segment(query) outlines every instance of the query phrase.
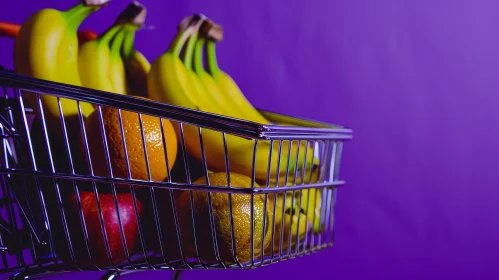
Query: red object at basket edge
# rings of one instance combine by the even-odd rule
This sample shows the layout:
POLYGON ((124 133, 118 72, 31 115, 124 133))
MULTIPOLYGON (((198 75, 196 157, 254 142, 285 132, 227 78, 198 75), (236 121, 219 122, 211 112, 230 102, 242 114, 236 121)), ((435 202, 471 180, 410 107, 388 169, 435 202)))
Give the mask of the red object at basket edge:
MULTIPOLYGON (((15 38, 16 38, 21 28, 21 24, 14 23, 8 22, 0 21, 0 37, 15 38)), ((98 37, 98 34, 91 30, 82 30, 77 32, 78 35, 79 43, 82 44, 90 40, 92 40, 98 37)))

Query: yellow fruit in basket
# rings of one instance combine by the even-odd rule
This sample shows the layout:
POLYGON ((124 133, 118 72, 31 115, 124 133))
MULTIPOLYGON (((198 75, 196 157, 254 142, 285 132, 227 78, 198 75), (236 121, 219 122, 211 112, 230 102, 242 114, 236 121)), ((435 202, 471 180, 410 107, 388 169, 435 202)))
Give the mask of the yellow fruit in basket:
MULTIPOLYGON (((82 86, 78 71, 78 40, 77 31, 82 22, 109 2, 108 0, 96 1, 84 0, 73 5, 68 9, 60 10, 52 8, 40 9, 23 22, 21 29, 15 39, 13 60, 16 73, 40 79, 78 86, 82 86)), ((61 137, 59 104, 57 97, 47 94, 41 94, 40 98, 44 108, 44 114, 48 121, 47 126, 51 134, 61 137)), ((64 117, 73 119, 77 124, 78 109, 76 101, 61 97, 60 101, 62 105, 64 117)), ((24 96, 38 114, 38 101, 34 93, 29 93, 24 96)), ((82 114, 86 117, 93 111, 93 107, 88 103, 80 103, 82 114)))
MULTIPOLYGON (((311 235, 311 230, 318 233, 320 230, 321 199, 320 191, 314 188, 295 191, 294 196, 292 191, 287 191, 285 200, 284 197, 284 192, 275 194, 269 194, 268 200, 274 205, 274 196, 277 196, 275 206, 275 219, 274 238, 271 242, 273 249, 274 254, 279 253, 281 248, 283 255, 287 253, 287 249, 296 245, 298 240, 302 241, 305 237, 307 233, 311 235), (300 202, 301 195, 301 204, 300 202)), ((274 221, 271 217, 269 224, 271 234, 274 221)), ((265 254, 268 256, 272 249, 272 246, 268 246, 265 254)), ((274 209, 269 209, 272 218, 274 209)))
MULTIPOLYGON (((216 233, 216 239, 221 260, 227 263, 235 263, 234 253, 236 253, 238 261, 242 262, 251 261, 251 194, 232 194, 232 212, 234 237, 236 252, 232 249, 232 236, 229 199, 228 193, 211 193, 213 212, 213 217, 216 233)), ((199 256, 202 260, 211 263, 216 263, 215 251, 209 212, 208 193, 204 191, 194 191, 193 193, 196 239, 199 256)), ((269 218, 264 206, 264 195, 254 195, 254 229, 253 233, 254 239, 253 253, 256 259, 262 255, 262 241, 265 249, 270 242, 269 218)), ((190 191, 185 191, 175 199, 181 228, 182 240, 184 251, 190 257, 195 257, 195 247, 191 216, 190 191)), ((247 188, 251 187, 251 178, 235 173, 230 173, 231 186, 247 188)), ((227 186, 226 173, 222 172, 208 174, 210 186, 227 186)), ((206 185, 204 176, 192 183, 206 185)), ((271 208, 268 203, 267 210, 271 208)))
MULTIPOLYGON (((171 169, 175 162, 177 154, 177 140, 175 131, 171 122, 167 119, 163 119, 163 126, 164 132, 162 136, 161 130, 160 119, 153 116, 142 114, 143 133, 146 144, 148 162, 150 169, 150 173, 152 181, 164 181, 167 177, 166 159, 163 141, 166 143, 166 150, 168 157, 168 165, 171 169)), ((121 115, 132 179, 148 180, 148 174, 144 151, 139 118, 137 113, 123 110, 121 110, 121 115)), ((104 125, 112 168, 113 176, 121 178, 127 178, 127 168, 125 154, 117 109, 109 107, 102 107, 102 118, 104 125)), ((109 176, 98 112, 97 110, 85 120, 85 126, 94 174, 101 176, 109 176)), ((82 138, 80 148, 84 149, 82 138)))
MULTIPOLYGON (((203 36, 198 36, 200 20, 192 20, 189 25, 178 32, 166 51, 153 62, 148 77, 148 96, 153 100, 173 105, 234 118, 244 118, 245 114, 238 111, 237 106, 232 103, 224 103, 224 107, 219 105, 220 97, 226 93, 219 90, 218 86, 208 74, 202 68, 202 52, 205 40, 203 36), (195 73, 202 82, 203 87, 199 88, 193 81, 188 69, 193 64, 195 73), (186 58, 183 62, 179 57, 182 52, 184 48, 186 58), (194 57, 188 60, 189 55, 194 57)), ((271 180, 275 179, 277 175, 282 175, 288 162, 291 169, 296 166, 301 167, 306 161, 308 166, 319 162, 311 156, 304 159, 305 148, 297 151, 298 145, 291 145, 290 155, 288 151, 289 141, 283 145, 284 152, 278 161, 278 143, 274 142, 273 149, 269 141, 259 141, 256 145, 256 153, 254 153, 255 142, 249 139, 229 134, 225 135, 227 145, 223 145, 222 134, 215 130, 203 129, 202 134, 205 158, 208 168, 218 172, 224 172, 226 168, 224 158, 226 148, 231 171, 248 176, 254 175, 258 180, 266 180, 267 174, 271 173, 271 180), (270 153, 272 155, 270 171, 268 169, 270 153), (296 154, 300 155, 297 160, 296 154), (255 168, 252 167, 255 161, 255 168)), ((199 161, 203 160, 203 154, 201 153, 198 127, 191 125, 187 125, 182 128, 186 139, 185 146, 188 153, 199 161)), ((230 101, 232 98, 222 98, 230 101)))

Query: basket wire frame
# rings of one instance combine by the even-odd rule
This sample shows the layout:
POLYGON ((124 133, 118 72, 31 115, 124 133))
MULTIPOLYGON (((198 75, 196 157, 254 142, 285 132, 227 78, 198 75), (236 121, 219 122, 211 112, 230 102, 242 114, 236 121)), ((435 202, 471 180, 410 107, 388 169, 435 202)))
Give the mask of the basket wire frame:
POLYGON ((144 270, 175 270, 174 277, 179 277, 179 271, 193 269, 245 269, 259 267, 310 254, 332 246, 334 242, 334 208, 337 187, 345 183, 338 178, 343 142, 352 138, 352 131, 343 127, 294 118, 266 111, 260 111, 277 125, 263 125, 227 117, 199 112, 152 101, 20 76, 5 70, 0 70, 0 111, 0 135, 2 139, 0 167, 0 273, 12 273, 12 279, 23 279, 28 276, 42 276, 75 271, 90 270, 108 271, 102 278, 109 279, 144 270), (252 154, 250 186, 234 184, 228 147, 235 136, 252 142, 252 154), (160 126, 167 178, 161 181, 153 180, 145 132, 145 118, 156 117, 160 126), (95 106, 108 174, 94 169, 89 137, 97 137, 87 131, 81 105, 85 102, 95 106), (204 134, 219 132, 225 168, 227 186, 210 185, 210 169, 206 153, 211 147, 204 145, 204 134), (41 96, 57 97, 59 116, 65 115, 61 99, 76 100, 77 108, 76 120, 62 117, 56 121, 46 114, 41 96), (124 111, 137 115, 142 147, 128 146, 123 116, 124 111), (169 161, 164 119, 177 126, 177 153, 173 167, 169 161), (129 153, 134 149, 141 149, 148 178, 134 179, 129 153), (263 142, 269 145, 266 178, 256 177, 257 153, 263 142), (123 148, 126 177, 115 175, 111 151, 118 144, 123 148), (120 128, 117 135, 107 134, 103 115, 111 109, 117 111, 116 125, 120 128), (292 168, 292 148, 296 147, 294 162, 313 156, 319 159, 319 165, 292 168), (187 145, 193 134, 196 128, 201 158, 193 158, 187 145), (74 129, 79 129, 80 146, 74 147, 74 129), (274 160, 277 168, 276 175, 270 172, 274 160), (206 184, 194 184, 199 178, 204 178, 206 184), (34 105, 27 101, 27 95, 36 101, 34 105), (34 123, 38 121, 38 134, 34 132, 34 123), (107 226, 111 219, 115 226, 107 226))

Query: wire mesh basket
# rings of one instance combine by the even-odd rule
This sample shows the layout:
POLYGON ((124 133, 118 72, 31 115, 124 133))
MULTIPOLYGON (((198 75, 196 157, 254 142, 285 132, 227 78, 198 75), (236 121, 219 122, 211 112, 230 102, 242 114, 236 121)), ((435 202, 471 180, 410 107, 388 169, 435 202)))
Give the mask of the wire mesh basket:
POLYGON ((0 272, 12 274, 12 278, 86 270, 104 270, 114 278, 124 272, 163 269, 171 270, 253 268, 313 253, 333 245, 335 189, 344 183, 338 177, 343 142, 352 138, 352 131, 343 127, 294 118, 265 111, 260 111, 276 125, 264 125, 172 106, 145 99, 99 91, 20 76, 6 70, 0 70, 0 85, 3 89, 0 102, 1 163, 0 272), (53 100, 54 108, 44 108, 42 98, 53 100), (89 116, 84 116, 84 106, 92 106, 95 111, 89 116))

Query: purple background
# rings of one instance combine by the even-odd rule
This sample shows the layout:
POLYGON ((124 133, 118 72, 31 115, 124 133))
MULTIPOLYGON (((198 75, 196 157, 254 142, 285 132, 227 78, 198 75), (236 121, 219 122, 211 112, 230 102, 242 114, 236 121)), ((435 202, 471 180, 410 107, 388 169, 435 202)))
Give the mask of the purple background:
MULTIPOLYGON (((251 102, 261 108, 348 126, 354 129, 354 140, 346 144, 340 177, 348 183, 339 192, 336 215, 336 244, 332 249, 307 257, 288 261, 252 271, 187 272, 182 279, 208 278, 213 279, 252 279, 269 278, 297 279, 307 277, 324 279, 498 279, 499 243, 498 200, 499 118, 494 111, 499 109, 499 2, 474 0, 383 0, 361 1, 339 0, 291 1, 141 0, 149 9, 147 24, 156 26, 154 30, 143 30, 137 36, 137 46, 151 61, 162 53, 174 34, 176 24, 181 18, 194 12, 201 12, 221 24, 225 30, 225 40, 219 46, 219 63, 240 85, 251 102)), ((74 1, 29 0, 25 1, 2 1, 0 20, 21 22, 30 14, 43 7, 68 8, 74 1)), ((83 27, 102 31, 129 1, 113 0, 111 5, 88 18, 83 27)), ((12 40, 0 39, 0 63, 11 68, 12 40)), ((168 277, 169 271, 129 277, 137 280, 142 276, 168 277)), ((100 274, 82 273, 79 279, 100 274)), ((71 279, 66 275, 56 279, 71 279)))

